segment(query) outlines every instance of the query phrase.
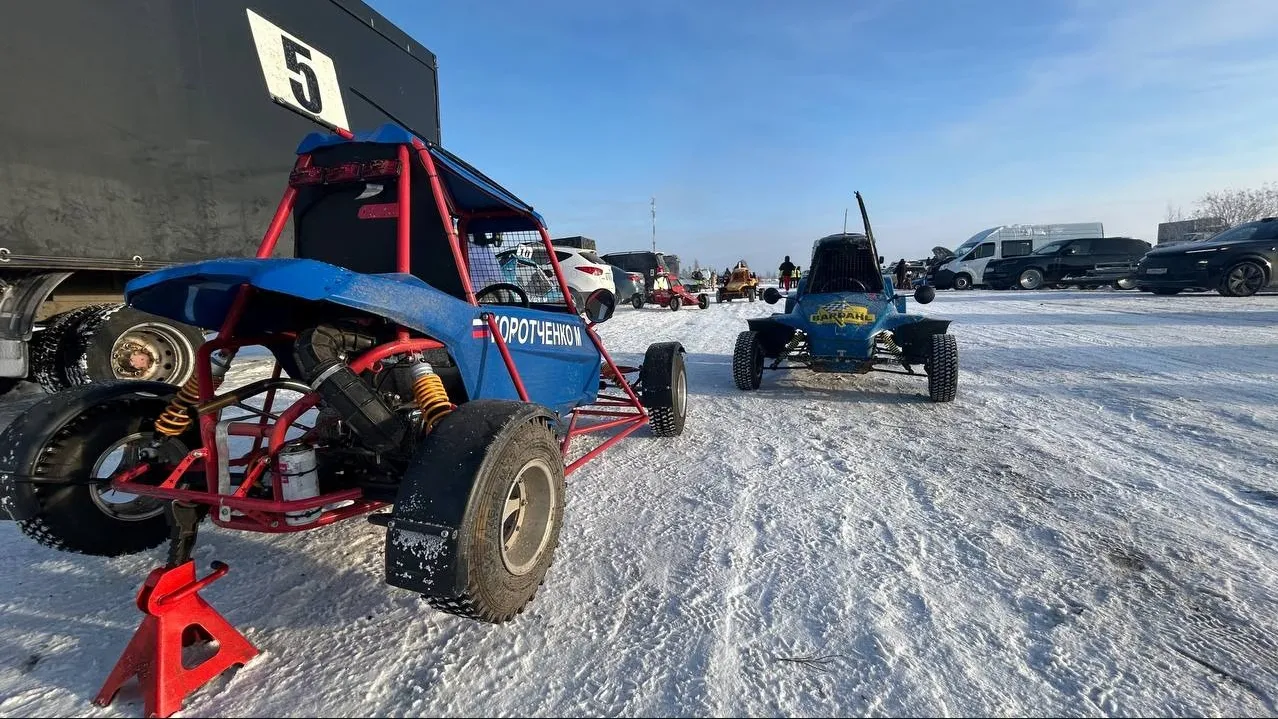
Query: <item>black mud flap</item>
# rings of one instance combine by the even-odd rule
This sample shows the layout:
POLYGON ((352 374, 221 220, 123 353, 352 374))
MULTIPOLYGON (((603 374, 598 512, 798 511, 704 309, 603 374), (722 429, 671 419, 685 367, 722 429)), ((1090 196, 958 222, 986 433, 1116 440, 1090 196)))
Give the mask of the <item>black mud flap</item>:
POLYGON ((951 321, 927 318, 918 321, 902 325, 892 330, 893 339, 901 349, 907 364, 924 364, 931 347, 931 337, 936 334, 946 334, 951 321))
POLYGON ((69 482, 69 478, 38 478, 32 476, 35 465, 48 442, 66 425, 95 405, 122 397, 151 398, 167 402, 177 390, 175 386, 159 382, 126 380, 109 382, 97 382, 66 390, 43 398, 8 425, 0 435, 0 520, 22 521, 34 517, 40 510, 33 481, 46 481, 53 484, 69 482))
POLYGON ((479 399, 464 403, 444 418, 420 443, 402 478, 392 516, 387 523, 385 550, 385 582, 391 586, 443 598, 460 595, 469 582, 462 565, 457 561, 462 533, 475 484, 489 456, 495 456, 502 445, 510 440, 513 429, 538 418, 550 423, 555 418, 550 411, 539 405, 516 401, 479 399))
POLYGON ((753 318, 746 321, 749 329, 758 333, 759 339, 764 351, 764 356, 771 359, 777 358, 784 350, 796 331, 794 327, 778 322, 770 318, 753 318))

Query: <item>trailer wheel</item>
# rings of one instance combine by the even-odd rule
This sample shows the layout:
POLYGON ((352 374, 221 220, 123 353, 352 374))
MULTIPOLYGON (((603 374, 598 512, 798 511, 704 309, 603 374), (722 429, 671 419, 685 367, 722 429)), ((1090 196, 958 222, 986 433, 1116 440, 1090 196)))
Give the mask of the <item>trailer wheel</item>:
MULTIPOLYGON (((436 582, 442 588, 433 592, 429 585, 422 596, 437 610, 487 623, 504 623, 514 618, 533 600, 552 563, 563 520, 565 490, 564 465, 558 442, 544 419, 509 410, 510 402, 479 400, 464 404, 441 421, 426 439, 422 450, 408 470, 409 474, 448 471, 469 486, 468 497, 399 497, 396 508, 422 502, 465 502, 456 534, 453 571, 458 582, 436 582)), ((406 476, 404 488, 419 487, 423 484, 406 476)))
POLYGON ((112 304, 82 318, 64 352, 66 381, 71 386, 112 379, 156 381, 179 385, 184 384, 194 372, 196 351, 205 341, 203 332, 197 328, 153 315, 119 304, 112 304))
POLYGON ((85 318, 113 306, 108 304, 95 304, 81 307, 55 315, 45 320, 45 328, 36 335, 31 342, 30 350, 32 378, 48 392, 58 392, 70 386, 66 377, 67 356, 69 345, 75 340, 74 331, 85 318))
POLYGON ((642 401, 649 414, 649 427, 656 437, 675 437, 681 434, 685 426, 687 407, 687 379, 682 346, 676 342, 655 343, 648 348, 640 372, 640 385, 642 389, 642 401))
POLYGON ((164 501, 115 491, 105 480, 120 467, 152 452, 163 464, 174 465, 186 455, 188 447, 198 443, 198 432, 151 447, 154 420, 163 410, 176 388, 162 387, 167 394, 153 393, 156 385, 146 384, 147 394, 138 394, 136 382, 117 382, 73 388, 45 397, 6 429, 0 440, 18 462, 17 473, 30 476, 67 477, 72 483, 41 482, 33 487, 39 510, 34 516, 18 521, 19 530, 43 545, 67 552, 109 557, 140 552, 159 546, 170 537, 164 501))
POLYGON ((958 346, 955 336, 948 334, 934 334, 931 338, 931 346, 925 365, 928 381, 929 396, 933 402, 952 402, 956 396, 958 381, 958 346))
POLYGON ((763 371, 764 354, 762 345, 757 332, 748 330, 740 333, 734 349, 733 360, 733 373, 734 381, 738 389, 747 391, 759 389, 763 371))

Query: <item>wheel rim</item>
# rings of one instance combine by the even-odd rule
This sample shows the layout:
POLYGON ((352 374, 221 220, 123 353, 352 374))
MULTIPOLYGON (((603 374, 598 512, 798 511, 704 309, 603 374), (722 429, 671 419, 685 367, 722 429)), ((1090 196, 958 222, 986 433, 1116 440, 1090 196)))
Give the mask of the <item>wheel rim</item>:
POLYGON ((1263 273, 1260 268, 1250 263, 1246 263, 1233 268, 1228 275, 1227 281, 1230 292, 1236 295, 1250 295, 1259 290, 1263 283, 1263 273))
POLYGON ((1043 278, 1040 271, 1032 269, 1022 273, 1019 283, 1023 288, 1029 290, 1038 289, 1042 284, 1043 278))
POLYGON ((164 503, 157 499, 124 492, 112 488, 107 480, 122 468, 132 466, 141 461, 144 448, 136 443, 148 441, 153 436, 149 433, 135 433, 118 440, 99 456, 90 473, 90 478, 104 480, 88 486, 90 499, 103 513, 117 520, 128 522, 144 521, 160 515, 164 512, 164 503))
POLYGON ((116 379, 160 381, 180 384, 185 382, 192 366, 191 359, 194 355, 194 348, 188 338, 174 328, 163 324, 147 322, 135 325, 119 335, 113 344, 111 354, 111 369, 116 379))
POLYGON ((1131 289, 1135 286, 1135 282, 1129 278, 1126 278, 1118 280, 1117 285, 1120 289, 1127 290, 1131 289))
POLYGON ((673 407, 677 415, 681 417, 685 415, 686 399, 686 373, 679 370, 674 389, 673 403, 673 407))
POLYGON ((966 276, 960 276, 955 279, 955 285, 956 289, 963 290, 967 289, 970 284, 966 276))
POLYGON ((557 492, 551 468, 542 459, 532 459, 520 469, 506 491, 501 524, 501 558, 507 570, 518 577, 532 571, 541 558, 553 532, 552 519, 557 502, 557 492))

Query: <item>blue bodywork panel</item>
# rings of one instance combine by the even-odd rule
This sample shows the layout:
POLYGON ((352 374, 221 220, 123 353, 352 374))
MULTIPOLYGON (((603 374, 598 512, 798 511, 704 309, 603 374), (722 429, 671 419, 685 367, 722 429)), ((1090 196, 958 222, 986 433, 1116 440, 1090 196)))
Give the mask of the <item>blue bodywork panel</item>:
MULTIPOLYGON (((136 278, 125 287, 128 304, 144 311, 200 327, 216 329, 225 316, 241 283, 259 290, 308 301, 361 310, 419 331, 443 343, 459 369, 469 398, 519 399, 495 342, 480 316, 484 311, 494 314, 531 400, 562 414, 597 397, 601 356, 586 333, 584 321, 574 314, 505 305, 473 305, 430 287, 414 276, 398 274, 364 275, 310 259, 224 259, 177 265, 136 278)), ((238 333, 251 334, 289 329, 290 313, 271 313, 269 296, 259 296, 259 304, 248 309, 238 333)))

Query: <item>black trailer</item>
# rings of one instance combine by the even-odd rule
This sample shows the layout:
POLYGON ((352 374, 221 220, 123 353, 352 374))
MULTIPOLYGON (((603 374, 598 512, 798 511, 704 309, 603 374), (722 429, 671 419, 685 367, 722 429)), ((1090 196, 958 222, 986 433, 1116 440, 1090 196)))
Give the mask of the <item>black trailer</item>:
MULTIPOLYGON (((284 189, 299 141, 322 124, 366 130, 392 120, 430 141, 440 142, 436 57, 359 0, 44 0, 8 3, 0 29, 0 138, 0 340, 0 393, 28 375, 51 390, 111 378, 184 381, 193 369, 193 352, 204 332, 122 306, 122 288, 134 276, 170 264, 254 253, 284 189)), ((292 254, 291 233, 285 234, 276 253, 292 254)))

